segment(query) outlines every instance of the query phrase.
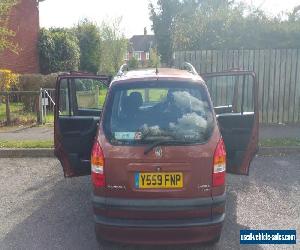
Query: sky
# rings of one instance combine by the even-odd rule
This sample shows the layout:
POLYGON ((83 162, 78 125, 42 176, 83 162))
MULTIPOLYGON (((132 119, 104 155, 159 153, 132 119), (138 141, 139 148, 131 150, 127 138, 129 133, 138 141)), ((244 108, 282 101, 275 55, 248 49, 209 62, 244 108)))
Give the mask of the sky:
MULTIPOLYGON (((121 28, 124 32, 126 37, 130 37, 133 35, 143 34, 144 27, 147 27, 148 33, 152 33, 151 28, 151 22, 149 19, 149 11, 148 6, 150 0, 46 0, 40 3, 40 23, 41 27, 70 27, 77 23, 80 19, 87 18, 99 24, 103 21, 112 20, 119 17, 122 17, 122 23, 121 28)), ((239 0, 247 3, 251 3, 258 7, 259 6, 270 15, 275 15, 283 11, 291 11, 293 7, 300 4, 300 0, 239 0)))

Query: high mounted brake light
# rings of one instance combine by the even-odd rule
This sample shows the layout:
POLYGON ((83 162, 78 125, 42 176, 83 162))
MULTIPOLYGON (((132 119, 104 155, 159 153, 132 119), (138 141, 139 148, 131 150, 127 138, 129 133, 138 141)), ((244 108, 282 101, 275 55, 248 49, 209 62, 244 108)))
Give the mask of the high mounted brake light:
POLYGON ((226 166, 226 152, 224 143, 223 139, 220 139, 215 150, 213 162, 213 166, 212 185, 214 187, 221 186, 225 184, 226 166))
POLYGON ((92 149, 91 160, 91 172, 92 182, 95 187, 104 187, 105 185, 104 165, 104 157, 103 152, 97 139, 94 144, 92 149))

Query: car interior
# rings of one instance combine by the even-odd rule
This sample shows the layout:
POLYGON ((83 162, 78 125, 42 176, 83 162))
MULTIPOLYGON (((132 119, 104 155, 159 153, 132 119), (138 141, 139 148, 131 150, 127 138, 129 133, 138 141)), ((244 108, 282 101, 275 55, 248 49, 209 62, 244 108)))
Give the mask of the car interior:
POLYGON ((242 163, 251 138, 255 121, 254 105, 253 84, 253 78, 249 75, 230 76, 206 77, 206 82, 210 91, 221 134, 225 144, 227 155, 227 172, 238 172, 239 167, 242 163), (212 93, 216 89, 220 93, 218 94, 212 93))
POLYGON ((66 152, 68 152, 68 156, 70 163, 74 168, 78 175, 84 175, 90 172, 90 156, 91 150, 98 126, 100 117, 102 111, 102 107, 93 108, 85 107, 82 104, 80 108, 78 104, 79 98, 78 93, 79 91, 74 82, 74 79, 63 79, 60 83, 59 113, 58 123, 61 139, 61 141, 66 152))

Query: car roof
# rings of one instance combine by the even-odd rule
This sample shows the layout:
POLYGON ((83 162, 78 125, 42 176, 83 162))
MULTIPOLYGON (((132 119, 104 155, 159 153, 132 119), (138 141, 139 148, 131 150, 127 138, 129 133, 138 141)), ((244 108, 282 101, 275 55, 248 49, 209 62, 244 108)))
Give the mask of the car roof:
POLYGON ((120 83, 124 82, 128 83, 132 80, 139 80, 137 79, 150 80, 157 79, 166 78, 179 81, 182 80, 190 80, 195 81, 200 83, 204 83, 203 79, 198 74, 194 74, 186 70, 182 70, 171 68, 149 68, 147 69, 143 69, 127 71, 120 75, 115 77, 113 81, 113 83, 120 83))

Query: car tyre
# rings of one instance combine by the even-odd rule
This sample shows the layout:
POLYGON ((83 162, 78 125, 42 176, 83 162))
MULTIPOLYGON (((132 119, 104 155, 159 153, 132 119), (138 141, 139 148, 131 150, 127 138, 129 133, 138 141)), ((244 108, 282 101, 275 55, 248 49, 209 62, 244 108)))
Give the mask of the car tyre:
POLYGON ((107 250, 116 249, 118 248, 128 246, 125 244, 117 243, 113 242, 103 239, 100 234, 96 232, 96 231, 95 229, 95 234, 98 244, 99 250, 101 249, 102 250, 107 250))
POLYGON ((219 243, 221 236, 221 234, 220 234, 215 237, 217 238, 215 238, 209 242, 207 243, 212 246, 213 246, 219 243))

